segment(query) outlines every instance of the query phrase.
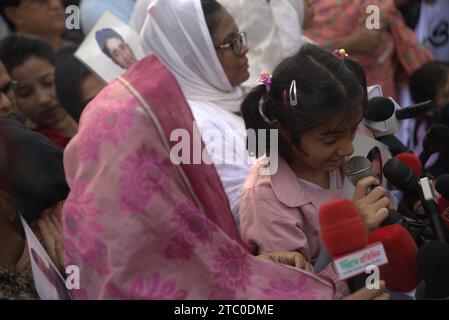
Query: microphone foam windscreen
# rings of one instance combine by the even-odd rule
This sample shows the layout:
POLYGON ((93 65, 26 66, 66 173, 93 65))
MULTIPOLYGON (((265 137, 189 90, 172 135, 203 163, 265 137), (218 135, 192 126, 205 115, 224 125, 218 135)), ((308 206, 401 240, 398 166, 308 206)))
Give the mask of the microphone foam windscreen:
POLYGON ((418 249, 415 242, 406 229, 396 224, 378 229, 369 236, 369 243, 382 242, 388 258, 388 264, 379 267, 381 279, 385 281, 387 289, 397 292, 408 292, 416 288, 421 280, 420 274, 416 260, 418 249))
POLYGON ((362 156, 352 156, 349 160, 345 162, 343 168, 345 176, 350 180, 353 185, 355 185, 362 179, 373 175, 372 164, 370 160, 362 156))
POLYGON ((409 167, 405 165, 398 159, 392 158, 384 165, 384 175, 389 182, 397 188, 403 191, 416 197, 418 197, 420 190, 417 177, 409 167))
POLYGON ((425 297, 431 299, 443 299, 449 297, 449 246, 443 242, 437 241, 432 241, 421 246, 418 253, 417 260, 419 267, 425 283, 425 297))
POLYGON ((384 97, 374 97, 368 101, 368 104, 364 115, 365 119, 375 122, 380 122, 385 121, 393 115, 395 111, 395 106, 393 102, 389 99, 384 97))
POLYGON ((416 176, 420 175, 422 171, 422 166, 421 162, 418 157, 411 153, 408 153, 404 152, 404 153, 397 154, 395 158, 400 161, 412 170, 416 176))
POLYGON ((349 199, 339 199, 330 201, 322 205, 319 210, 319 214, 320 232, 322 240, 326 248, 332 257, 334 257, 360 249, 367 245, 367 232, 363 221, 354 204, 349 199))

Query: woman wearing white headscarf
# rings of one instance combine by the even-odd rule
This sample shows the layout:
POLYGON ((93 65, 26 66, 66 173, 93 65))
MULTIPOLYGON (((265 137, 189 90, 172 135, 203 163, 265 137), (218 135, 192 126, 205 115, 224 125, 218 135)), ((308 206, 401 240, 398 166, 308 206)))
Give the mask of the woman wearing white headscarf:
POLYGON ((301 35, 303 29, 309 28, 313 22, 314 10, 312 4, 314 0, 220 0, 220 2, 231 14, 235 18, 239 28, 246 31, 250 50, 248 54, 250 69, 250 77, 244 85, 249 87, 253 87, 261 71, 265 71, 272 72, 274 69, 283 59, 296 53, 304 42, 312 42, 306 37, 301 35))
POLYGON ((243 93, 239 85, 249 78, 246 39, 245 35, 239 31, 232 17, 216 0, 157 0, 148 7, 148 16, 141 33, 143 47, 147 54, 154 53, 171 70, 179 82, 188 102, 207 149, 216 167, 222 183, 228 197, 235 221, 239 225, 239 207, 240 193, 253 161, 249 156, 246 147, 244 131, 245 127, 243 119, 238 115, 243 93))

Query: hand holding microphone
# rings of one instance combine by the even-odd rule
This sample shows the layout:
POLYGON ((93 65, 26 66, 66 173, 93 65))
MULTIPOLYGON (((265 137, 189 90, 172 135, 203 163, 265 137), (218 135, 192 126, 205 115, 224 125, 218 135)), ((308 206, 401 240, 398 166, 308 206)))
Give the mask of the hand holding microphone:
POLYGON ((387 191, 381 187, 377 187, 367 194, 364 193, 368 186, 379 183, 379 181, 373 177, 365 177, 356 184, 354 195, 352 200, 360 214, 364 222, 368 232, 368 234, 376 230, 388 215, 388 206, 390 205, 390 201, 387 196, 387 191))
POLYGON ((360 156, 354 156, 347 161, 344 166, 344 172, 347 177, 355 187, 354 195, 352 200, 366 225, 368 233, 370 233, 378 228, 380 224, 388 215, 388 206, 390 205, 390 201, 387 196, 387 191, 383 188, 379 186, 379 182, 373 175, 372 163, 367 158, 360 156))
POLYGON ((363 288, 343 298, 342 300, 390 300, 390 296, 388 293, 384 292, 385 286, 385 282, 380 280, 380 284, 379 289, 373 289, 363 288))

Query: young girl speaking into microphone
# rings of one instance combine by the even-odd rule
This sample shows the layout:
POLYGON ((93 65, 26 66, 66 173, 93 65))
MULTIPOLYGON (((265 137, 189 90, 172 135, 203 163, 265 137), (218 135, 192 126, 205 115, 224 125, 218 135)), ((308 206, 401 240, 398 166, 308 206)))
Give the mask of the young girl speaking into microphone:
MULTIPOLYGON (((247 129, 260 130, 278 129, 278 169, 273 175, 263 175, 261 169, 268 166, 269 157, 261 157, 253 167, 242 192, 240 217, 242 237, 245 242, 261 251, 287 250, 300 252, 304 258, 304 268, 309 269, 315 262, 319 255, 321 246, 319 235, 318 212, 320 206, 330 200, 340 198, 343 181, 343 174, 341 168, 346 158, 353 153, 353 141, 363 116, 366 101, 362 87, 354 74, 345 64, 346 54, 343 50, 338 50, 332 54, 312 45, 305 45, 297 54, 284 60, 275 70, 272 76, 261 72, 260 84, 249 93, 242 104, 242 112, 247 129)), ((353 200, 364 220, 368 232, 375 230, 388 213, 389 201, 386 190, 378 186, 366 195, 367 186, 380 184, 373 176, 360 180, 356 187, 353 200)), ((256 135, 258 145, 266 141, 259 141, 269 135, 256 135)), ((270 142, 267 138, 267 153, 270 154, 270 142)))

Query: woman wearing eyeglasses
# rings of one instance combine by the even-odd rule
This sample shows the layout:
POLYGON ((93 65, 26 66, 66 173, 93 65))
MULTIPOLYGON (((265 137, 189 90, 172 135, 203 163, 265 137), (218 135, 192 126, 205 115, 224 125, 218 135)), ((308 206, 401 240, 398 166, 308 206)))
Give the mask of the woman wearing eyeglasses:
POLYGON ((253 88, 262 70, 272 72, 277 65, 284 59, 296 53, 303 44, 311 41, 302 35, 302 31, 309 28, 313 24, 314 14, 314 7, 313 0, 278 0, 274 1, 260 0, 256 1, 250 0, 220 0, 220 2, 231 14, 236 20, 238 26, 247 32, 248 42, 251 50, 248 54, 250 65, 250 78, 243 85, 246 87, 253 88))
POLYGON ((249 77, 247 55, 248 50, 245 33, 239 30, 231 15, 215 0, 194 0, 156 1, 149 7, 149 16, 142 31, 143 45, 146 53, 152 53, 159 57, 174 74, 180 84, 188 102, 207 149, 217 170, 229 200, 236 223, 240 223, 238 218, 240 192, 253 161, 249 156, 245 144, 245 126, 243 120, 238 114, 243 93, 239 86, 249 77))

